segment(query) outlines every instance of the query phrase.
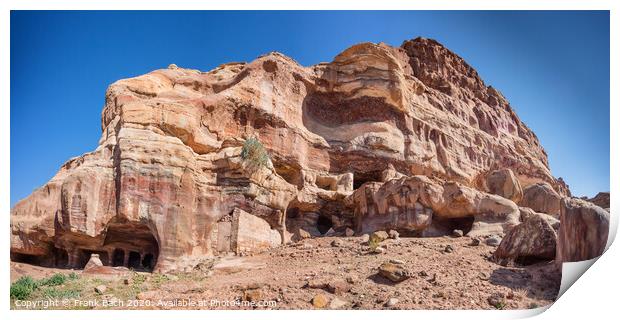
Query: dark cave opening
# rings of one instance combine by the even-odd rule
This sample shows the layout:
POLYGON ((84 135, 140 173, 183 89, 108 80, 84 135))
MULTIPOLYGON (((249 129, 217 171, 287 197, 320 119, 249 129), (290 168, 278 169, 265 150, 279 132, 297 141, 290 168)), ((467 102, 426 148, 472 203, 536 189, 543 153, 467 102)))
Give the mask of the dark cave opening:
POLYGON ((143 259, 142 260, 141 264, 143 268, 152 270, 154 267, 154 259, 153 254, 149 253, 148 253, 146 254, 145 254, 143 259))
POLYGON ((142 268, 141 259, 140 253, 134 251, 130 251, 129 254, 128 263, 128 267, 134 269, 140 269, 142 268))
POLYGON ((380 182, 381 180, 382 170, 376 170, 378 171, 360 172, 355 172, 354 174, 353 189, 357 189, 362 185, 367 182, 380 182))
POLYGON ((67 267, 68 263, 68 253, 66 250, 59 248, 55 248, 51 251, 53 251, 55 262, 55 266, 58 267, 62 268, 67 267))
POLYGON ((124 250, 116 248, 113 252, 112 264, 111 265, 115 267, 118 266, 123 266, 124 264, 124 257, 125 253, 124 250))
POLYGON ((320 233, 323 234, 327 233, 331 228, 332 228, 333 224, 330 218, 329 218, 325 216, 321 215, 318 217, 317 224, 317 228, 320 233))
POLYGON ((474 221, 474 217, 449 218, 440 218, 434 217, 433 222, 438 229, 445 230, 447 234, 451 234, 452 230, 462 230, 463 234, 467 234, 472 228, 474 221))
POLYGON ((295 207, 291 207, 293 208, 288 208, 286 211, 286 216, 288 222, 288 219, 297 219, 299 216, 299 208, 295 207))
POLYGON ((41 262, 41 256, 35 255, 16 253, 11 253, 10 257, 11 261, 29 264, 35 265, 39 265, 41 262))
POLYGON ((545 259, 540 257, 530 256, 521 256, 514 260, 515 264, 523 266, 527 266, 549 261, 553 259, 545 259))
POLYGON ((108 228, 104 244, 110 250, 114 248, 110 261, 112 266, 122 266, 139 270, 145 270, 149 271, 153 270, 157 262, 159 251, 159 246, 157 241, 149 227, 143 224, 135 223, 111 223, 108 228))

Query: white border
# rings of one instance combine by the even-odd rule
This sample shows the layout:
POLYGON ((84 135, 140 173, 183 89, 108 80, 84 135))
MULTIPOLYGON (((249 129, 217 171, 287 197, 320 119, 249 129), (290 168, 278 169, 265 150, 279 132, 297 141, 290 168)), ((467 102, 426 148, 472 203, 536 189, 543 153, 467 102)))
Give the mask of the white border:
MULTIPOLYGON (((10 176, 9 158, 10 146, 10 118, 9 113, 10 93, 10 10, 270 10, 274 9, 289 10, 611 10, 611 72, 610 87, 616 89, 610 91, 611 164, 618 163, 618 127, 618 81, 619 67, 617 59, 620 54, 618 47, 618 1, 604 0, 579 1, 573 0, 460 0, 410 1, 396 0, 322 0, 306 1, 264 0, 260 1, 244 0, 229 0, 216 3, 200 3, 196 0, 156 1, 125 0, 121 1, 107 0, 76 1, 70 0, 0 0, 0 66, 1 74, 0 97, 1 101, 0 120, 0 146, 2 150, 0 161, 0 211, 4 214, 1 225, 5 233, 0 239, 0 248, 9 248, 10 176)), ((241 317, 295 318, 306 319, 321 317, 354 317, 362 319, 384 316, 400 318, 419 317, 473 319, 502 319, 526 317, 535 315, 546 309, 519 311, 305 311, 104 311, 9 311, 9 253, 6 249, 0 268, 4 277, 2 281, 0 312, 8 314, 2 319, 37 319, 83 317, 102 319, 136 317, 154 319, 168 319, 172 318, 195 319, 215 318, 234 319, 241 317)), ((546 312, 540 316, 545 319, 605 316, 616 313, 617 297, 616 291, 620 282, 618 275, 620 255, 618 245, 609 247, 615 237, 618 220, 616 215, 612 214, 612 225, 607 251, 592 268, 546 312)), ((612 212, 618 212, 617 194, 620 181, 618 170, 612 166, 610 170, 611 178, 612 212)), ((582 266, 565 264, 563 271, 577 277, 584 271, 582 266)), ((586 61, 576 61, 576 63, 589 63, 586 61)), ((587 115, 587 105, 583 112, 587 115)))

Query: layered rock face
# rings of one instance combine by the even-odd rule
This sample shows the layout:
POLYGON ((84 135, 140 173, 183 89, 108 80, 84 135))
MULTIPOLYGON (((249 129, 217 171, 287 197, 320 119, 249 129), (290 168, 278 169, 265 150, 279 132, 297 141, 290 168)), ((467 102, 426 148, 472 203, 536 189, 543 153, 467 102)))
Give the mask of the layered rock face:
POLYGON ((600 207, 588 202, 578 199, 564 198, 561 203, 561 208, 560 217, 561 223, 558 238, 558 244, 556 254, 556 263, 571 262, 593 259, 604 253, 608 238, 610 213, 600 207))
POLYGON ((305 67, 278 53, 270 53, 249 63, 228 63, 206 73, 174 66, 134 78, 121 80, 108 87, 102 114, 102 135, 96 150, 68 161, 48 183, 20 202, 11 210, 11 251, 13 259, 48 264, 82 267, 93 253, 99 255, 103 263, 164 271, 190 267, 205 258, 226 250, 250 251, 290 240, 291 234, 300 228, 313 235, 349 228, 363 232, 385 227, 436 234, 453 223, 468 223, 471 234, 505 233, 519 222, 519 209, 512 201, 519 201, 521 187, 526 202, 528 186, 545 183, 559 197, 571 195, 565 183, 551 175, 546 154, 534 133, 519 119, 503 96, 495 89, 486 85, 466 62, 434 40, 419 38, 404 42, 401 47, 367 43, 357 44, 338 55, 332 62, 305 67), (257 234, 236 236, 242 244, 230 245, 232 234, 235 208, 262 220, 241 219, 241 224, 257 226, 257 234), (248 162, 242 151, 249 138, 259 140, 269 156, 267 163, 257 166, 248 162), (510 168, 509 173, 488 178, 490 172, 510 168), (216 234, 231 234, 221 239, 216 234))

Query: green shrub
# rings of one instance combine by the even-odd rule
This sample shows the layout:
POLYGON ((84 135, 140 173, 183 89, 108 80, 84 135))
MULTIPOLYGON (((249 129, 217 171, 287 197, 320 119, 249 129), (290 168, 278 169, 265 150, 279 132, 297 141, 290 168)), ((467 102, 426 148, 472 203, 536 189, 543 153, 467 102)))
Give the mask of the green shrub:
POLYGON ((379 245, 381 241, 377 238, 375 237, 370 237, 369 242, 368 240, 368 245, 371 251, 375 251, 379 245))
POLYGON ((58 273, 57 273, 52 276, 48 278, 40 280, 39 284, 43 286, 56 286, 61 285, 65 283, 67 278, 64 274, 58 273))
POLYGON ((79 276, 77 273, 73 272, 70 272, 68 276, 69 280, 76 280, 80 277, 79 276))
POLYGON ((269 155, 264 147, 260 141, 256 137, 251 137, 244 142, 241 154, 241 157, 246 161, 252 166, 257 167, 263 166, 268 167, 270 163, 269 155))
POLYGON ((47 298, 57 299, 72 298, 77 298, 81 295, 80 294, 79 290, 75 289, 60 289, 53 287, 48 287, 44 289, 43 290, 43 295, 47 298))
POLYGON ((37 287, 37 283, 29 276, 23 276, 13 283, 10 288, 10 298, 18 300, 24 300, 28 298, 37 287))

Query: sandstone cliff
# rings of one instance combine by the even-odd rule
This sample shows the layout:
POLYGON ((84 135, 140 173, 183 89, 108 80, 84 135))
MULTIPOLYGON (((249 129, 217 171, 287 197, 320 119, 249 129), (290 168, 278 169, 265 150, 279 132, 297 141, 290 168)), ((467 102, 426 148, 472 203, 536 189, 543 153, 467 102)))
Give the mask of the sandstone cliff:
POLYGON ((267 236, 250 236, 243 248, 288 241, 291 233, 301 228, 314 235, 350 227, 360 231, 382 223, 365 219, 381 210, 396 214, 391 227, 417 230, 427 214, 442 219, 471 218, 472 230, 505 232, 503 228, 518 223, 518 207, 511 201, 492 194, 486 180, 490 172, 500 169, 511 169, 510 177, 523 187, 545 182, 560 196, 571 195, 567 185, 551 175, 546 154, 535 134, 522 122, 499 91, 486 85, 470 65, 434 40, 419 38, 403 42, 401 47, 369 43, 358 44, 340 53, 332 62, 306 67, 279 53, 266 54, 249 63, 228 63, 206 73, 174 66, 134 78, 117 81, 108 88, 101 119, 102 133, 97 150, 67 161, 53 179, 11 209, 11 252, 14 259, 82 267, 93 252, 99 254, 104 264, 154 268, 160 271, 190 267, 205 257, 232 249, 228 242, 233 235, 257 231, 254 226, 246 230, 231 217, 236 208, 267 221, 248 224, 262 228, 267 236), (409 206, 413 221, 398 220, 399 214, 387 204, 368 205, 366 197, 382 190, 406 190, 419 181, 432 192, 411 192, 416 195, 433 195, 427 204, 406 197, 392 197, 395 206, 409 206), (241 152, 250 137, 259 140, 269 155, 268 164, 251 166, 241 152), (378 190, 386 175, 399 180, 378 190), (464 207, 450 207, 454 202, 464 207))

